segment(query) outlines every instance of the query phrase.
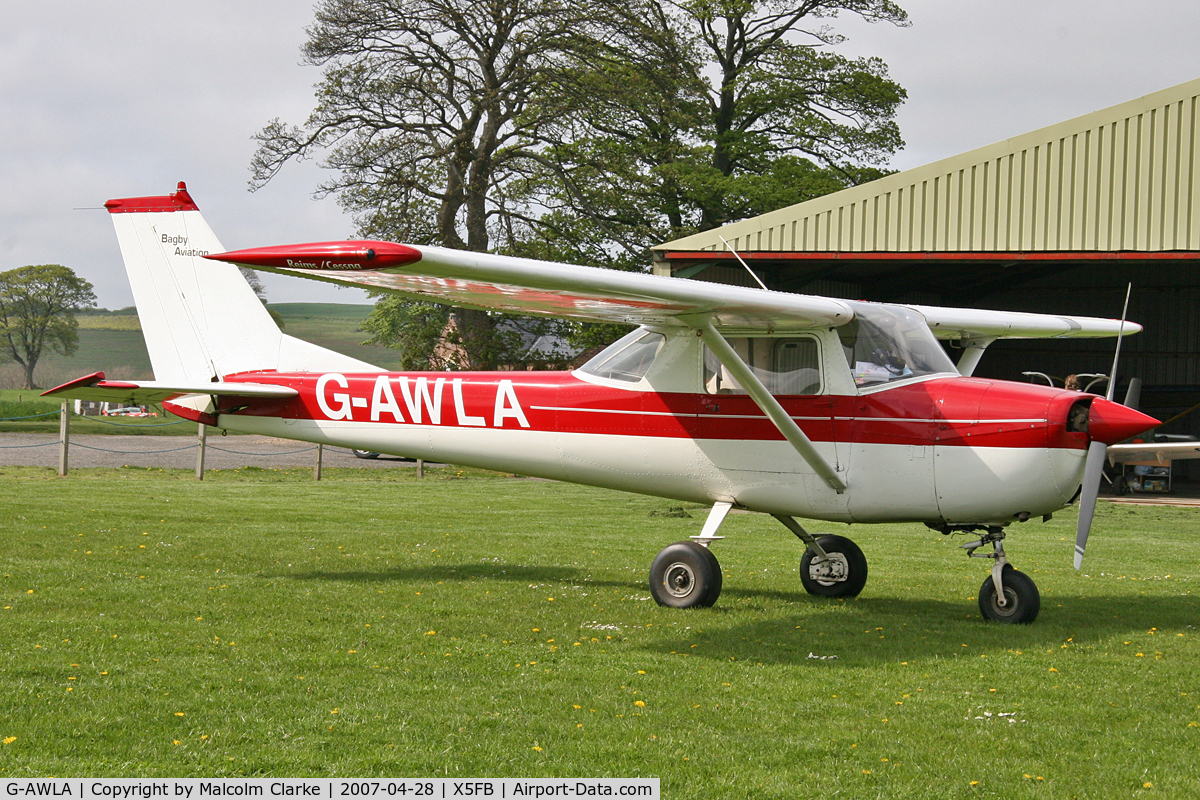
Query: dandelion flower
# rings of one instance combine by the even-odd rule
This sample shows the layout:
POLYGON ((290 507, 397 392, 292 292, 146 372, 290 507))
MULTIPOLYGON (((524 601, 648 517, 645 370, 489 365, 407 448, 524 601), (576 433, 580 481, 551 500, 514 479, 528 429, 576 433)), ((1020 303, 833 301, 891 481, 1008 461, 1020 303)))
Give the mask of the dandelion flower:
POLYGON ((644 708, 646 705, 645 701, 641 700, 638 700, 634 702, 635 707, 644 708))
POLYGON ((8 736, 3 739, 3 745, 7 745, 11 744, 16 741, 17 737, 15 736, 8 736))
POLYGON ((174 712, 174 716, 181 717, 185 716, 185 712, 174 712))
POLYGON ((536 745, 532 747, 533 750, 537 752, 542 752, 543 750, 544 749, 540 746, 536 746, 536 745))

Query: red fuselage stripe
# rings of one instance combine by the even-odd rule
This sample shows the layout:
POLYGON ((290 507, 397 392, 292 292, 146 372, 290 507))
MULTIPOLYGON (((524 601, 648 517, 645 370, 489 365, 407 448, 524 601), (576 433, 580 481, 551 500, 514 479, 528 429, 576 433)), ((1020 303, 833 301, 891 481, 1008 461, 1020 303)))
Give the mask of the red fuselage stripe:
MULTIPOLYGON (((558 433, 762 441, 779 441, 784 437, 747 396, 634 391, 586 382, 569 373, 499 372, 495 373, 318 374, 250 373, 225 378, 288 386, 300 392, 294 399, 256 401, 236 413, 304 420, 528 430, 558 433)), ((946 378, 907 384, 859 396, 799 396, 778 398, 783 406, 813 441, 874 444, 1087 449, 1087 434, 1066 432, 1067 409, 1082 395, 1043 387, 977 379, 946 378)))

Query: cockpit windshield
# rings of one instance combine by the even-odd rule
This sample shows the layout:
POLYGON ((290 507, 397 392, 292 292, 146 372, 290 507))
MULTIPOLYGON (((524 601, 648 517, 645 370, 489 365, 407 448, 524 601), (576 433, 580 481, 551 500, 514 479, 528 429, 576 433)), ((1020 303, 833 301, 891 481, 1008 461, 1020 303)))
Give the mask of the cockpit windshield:
POLYGON ((933 374, 958 374, 956 368, 920 314, 909 308, 871 303, 847 302, 855 312, 855 320, 836 328, 857 387, 868 387, 933 374))

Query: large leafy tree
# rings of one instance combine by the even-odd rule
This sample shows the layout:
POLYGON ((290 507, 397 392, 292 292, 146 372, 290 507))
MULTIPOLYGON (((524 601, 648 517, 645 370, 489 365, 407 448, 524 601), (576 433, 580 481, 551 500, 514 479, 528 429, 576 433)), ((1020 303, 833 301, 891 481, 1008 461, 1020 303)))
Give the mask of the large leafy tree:
MULTIPOLYGON (((872 179, 901 142, 893 115, 905 96, 878 59, 850 59, 832 50, 841 40, 827 25, 841 11, 902 26, 907 16, 888 0, 322 0, 304 52, 306 62, 324 69, 315 110, 303 127, 274 121, 259 133, 251 186, 266 183, 288 160, 321 154, 333 176, 321 187, 355 215, 360 235, 482 251, 489 250, 627 269, 646 268, 648 246, 872 179)), ((399 346, 410 366, 438 366, 431 347, 447 329, 449 311, 439 306, 391 298, 379 304, 366 326, 375 342, 399 346)), ((511 321, 475 310, 454 313, 455 368, 482 368, 515 362, 511 321)))
POLYGON ((24 369, 23 388, 35 389, 34 374, 37 363, 46 350, 65 355, 73 353, 78 347, 77 322, 73 312, 95 306, 96 300, 92 284, 80 278, 69 268, 59 265, 37 265, 23 267, 0 273, 0 361, 13 361, 24 369))
MULTIPOLYGON (((496 220, 515 202, 509 192, 541 138, 540 130, 557 118, 574 113, 576 98, 560 90, 565 63, 578 52, 603 16, 595 0, 322 0, 303 52, 306 63, 324 68, 316 107, 303 127, 289 126, 275 119, 258 134, 259 147, 252 164, 252 187, 262 186, 289 160, 323 153, 323 164, 334 172, 321 191, 337 194, 342 205, 355 214, 360 235, 479 251, 492 249, 505 228, 496 220)), ((476 368, 494 367, 503 349, 498 341, 497 318, 476 310, 455 313, 455 329, 469 358, 457 366, 476 368)), ((393 313, 412 314, 411 324, 380 323, 374 341, 385 341, 385 331, 420 330, 448 321, 444 308, 395 301, 385 306, 393 313)))
POLYGON ((654 0, 641 26, 626 25, 624 38, 610 42, 581 79, 594 99, 586 114, 563 121, 546 153, 546 193, 555 212, 536 221, 534 238, 570 243, 589 240, 599 224, 625 252, 644 263, 648 246, 805 200, 881 176, 886 162, 903 144, 893 116, 906 95, 878 58, 848 58, 833 49, 843 40, 828 25, 840 12, 853 13, 873 22, 907 25, 906 13, 890 0, 679 0, 654 0))

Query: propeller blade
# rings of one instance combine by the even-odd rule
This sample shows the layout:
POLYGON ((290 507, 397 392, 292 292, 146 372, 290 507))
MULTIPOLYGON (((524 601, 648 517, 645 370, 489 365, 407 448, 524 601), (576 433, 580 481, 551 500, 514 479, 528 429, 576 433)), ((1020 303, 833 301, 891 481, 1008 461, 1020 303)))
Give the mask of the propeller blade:
POLYGON ((1074 560, 1074 566, 1077 570, 1081 569, 1084 554, 1096 506, 1104 462, 1107 457, 1107 445, 1101 441, 1092 441, 1089 446, 1086 460, 1080 500, 1074 560))
POLYGON ((1140 397, 1142 385, 1141 378, 1131 378, 1124 400, 1122 404, 1129 408, 1137 410, 1140 403, 1140 397))

